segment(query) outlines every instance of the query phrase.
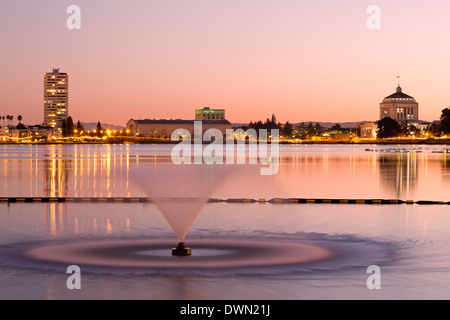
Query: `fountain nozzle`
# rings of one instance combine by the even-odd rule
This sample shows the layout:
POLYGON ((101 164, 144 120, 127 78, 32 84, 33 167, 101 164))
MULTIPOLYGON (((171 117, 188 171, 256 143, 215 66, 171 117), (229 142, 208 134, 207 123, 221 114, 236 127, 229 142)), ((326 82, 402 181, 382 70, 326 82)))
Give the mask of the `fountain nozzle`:
POLYGON ((184 242, 179 242, 179 243, 176 248, 173 248, 172 251, 172 255, 175 256, 187 256, 191 255, 191 250, 190 248, 186 248, 184 242))

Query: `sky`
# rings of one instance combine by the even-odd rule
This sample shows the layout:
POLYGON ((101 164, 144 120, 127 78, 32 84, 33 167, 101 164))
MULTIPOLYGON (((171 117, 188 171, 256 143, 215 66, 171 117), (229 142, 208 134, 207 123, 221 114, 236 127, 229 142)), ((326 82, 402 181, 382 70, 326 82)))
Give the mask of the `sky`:
POLYGON ((450 105, 449 77, 450 73, 450 2, 446 0, 232 0, 69 0, 1 0, 0 5, 0 115, 22 115, 25 124, 37 124, 43 122, 43 74, 57 68, 69 74, 69 112, 75 121, 108 123, 124 126, 129 119, 194 119, 194 110, 205 107, 226 109, 226 118, 234 123, 264 120, 275 113, 278 121, 293 123, 311 121, 335 122, 376 121, 379 116, 379 104, 383 98, 395 92, 399 77, 404 92, 416 98, 419 103, 421 120, 431 121, 439 119, 442 110, 450 105), (78 5, 81 11, 81 30, 69 30, 65 22, 72 15, 65 12, 70 5, 78 5), (380 8, 380 29, 370 30, 366 22, 374 15, 367 11, 372 4, 380 8))

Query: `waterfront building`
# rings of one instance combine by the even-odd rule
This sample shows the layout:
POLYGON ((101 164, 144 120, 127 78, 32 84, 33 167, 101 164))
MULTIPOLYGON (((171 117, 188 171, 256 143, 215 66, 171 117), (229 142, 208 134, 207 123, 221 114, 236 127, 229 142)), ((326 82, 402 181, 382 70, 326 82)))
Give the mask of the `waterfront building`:
POLYGON ((360 138, 367 139, 371 139, 376 138, 377 134, 378 127, 377 123, 373 122, 366 122, 360 125, 360 138))
MULTIPOLYGON (((127 129, 133 136, 170 139, 173 132, 180 129, 184 129, 189 131, 192 138, 194 133, 194 124, 195 120, 183 120, 179 119, 175 120, 168 120, 164 119, 156 120, 147 119, 141 120, 130 119, 127 123, 127 129)), ((209 129, 217 129, 221 131, 224 136, 227 129, 232 129, 232 124, 227 120, 215 120, 213 121, 202 121, 202 130, 203 132, 209 129)))
POLYGON ((223 109, 211 109, 208 107, 204 107, 206 108, 195 110, 195 120, 208 121, 222 121, 226 119, 225 116, 225 110, 223 109))
POLYGON ((58 67, 51 72, 45 73, 44 78, 44 119, 43 126, 49 128, 62 128, 63 120, 67 119, 69 110, 69 101, 68 97, 69 91, 69 81, 68 74, 60 72, 58 67))
POLYGON ((413 97, 403 93, 402 89, 399 84, 397 88, 395 93, 385 97, 380 105, 380 120, 384 118, 389 117, 399 122, 419 122, 419 104, 413 97))

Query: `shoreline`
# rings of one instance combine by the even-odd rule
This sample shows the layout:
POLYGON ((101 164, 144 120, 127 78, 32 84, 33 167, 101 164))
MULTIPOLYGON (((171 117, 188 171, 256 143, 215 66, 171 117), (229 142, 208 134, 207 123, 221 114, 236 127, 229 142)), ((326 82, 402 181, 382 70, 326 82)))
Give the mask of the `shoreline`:
MULTIPOLYGON (((428 139, 424 140, 412 139, 362 140, 352 141, 298 141, 300 142, 292 141, 279 141, 279 145, 450 145, 450 138, 446 138, 444 139, 428 139)), ((109 140, 76 141, 64 141, 42 142, 14 142, 0 141, 0 145, 76 145, 86 145, 101 144, 101 145, 114 144, 179 144, 181 141, 176 141, 157 139, 107 139, 109 140)), ((202 143, 208 146, 211 142, 206 143, 202 143)), ((225 146, 226 141, 222 142, 225 146)), ((269 140, 266 144, 270 144, 269 140)), ((192 139, 192 145, 194 142, 192 139)))

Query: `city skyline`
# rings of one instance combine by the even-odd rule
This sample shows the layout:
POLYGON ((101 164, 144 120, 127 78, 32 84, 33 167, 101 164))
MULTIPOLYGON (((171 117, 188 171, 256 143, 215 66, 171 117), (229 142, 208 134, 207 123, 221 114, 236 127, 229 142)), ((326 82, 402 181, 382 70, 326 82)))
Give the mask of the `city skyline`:
POLYGON ((444 79, 450 68, 446 62, 450 52, 450 45, 440 39, 450 28, 445 14, 450 8, 448 2, 438 1, 429 4, 424 1, 400 2, 377 1, 381 11, 381 30, 368 30, 367 25, 369 2, 344 1, 337 3, 330 1, 234 1, 210 3, 206 1, 180 2, 135 1, 132 5, 117 1, 99 2, 78 1, 82 16, 80 31, 66 28, 68 2, 54 3, 48 0, 37 3, 11 2, 1 4, 0 33, 4 43, 4 60, 8 61, 0 77, 0 84, 5 92, 0 100, 0 107, 3 114, 22 114, 26 124, 42 124, 42 74, 53 68, 60 68, 71 76, 70 116, 83 122, 100 121, 123 126, 129 118, 191 119, 193 110, 207 107, 227 110, 227 117, 234 123, 245 123, 262 119, 275 113, 279 121, 295 123, 308 121, 337 122, 373 121, 378 119, 380 99, 391 93, 397 84, 397 77, 401 75, 401 86, 421 103, 420 120, 431 121, 438 119, 442 110, 450 105, 450 96, 444 79))

